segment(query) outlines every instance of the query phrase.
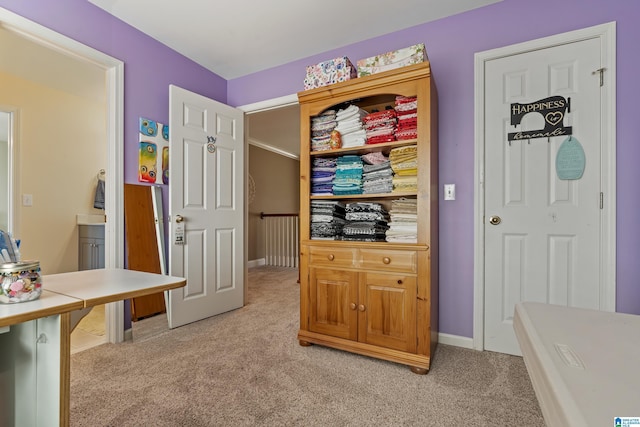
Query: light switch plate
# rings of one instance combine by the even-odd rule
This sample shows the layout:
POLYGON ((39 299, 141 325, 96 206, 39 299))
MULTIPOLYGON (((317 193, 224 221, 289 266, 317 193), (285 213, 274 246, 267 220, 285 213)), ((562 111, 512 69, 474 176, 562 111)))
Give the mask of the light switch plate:
POLYGON ((444 187, 444 200, 455 200, 455 184, 445 184, 444 187))

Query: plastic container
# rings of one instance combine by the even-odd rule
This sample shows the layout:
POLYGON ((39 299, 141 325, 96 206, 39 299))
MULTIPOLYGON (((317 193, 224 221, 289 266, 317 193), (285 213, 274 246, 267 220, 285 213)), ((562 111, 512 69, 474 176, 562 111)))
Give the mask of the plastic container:
POLYGON ((0 263, 0 276, 1 280, 0 287, 0 303, 16 303, 34 300, 39 298, 42 292, 42 279, 40 269, 39 261, 19 261, 21 262, 0 263))

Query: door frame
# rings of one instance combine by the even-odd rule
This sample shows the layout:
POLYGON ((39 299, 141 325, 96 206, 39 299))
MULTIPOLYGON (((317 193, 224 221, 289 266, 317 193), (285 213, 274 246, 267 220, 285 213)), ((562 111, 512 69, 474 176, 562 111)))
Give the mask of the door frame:
POLYGON ((474 158, 474 302, 473 347, 477 350, 484 350, 484 294, 485 290, 484 251, 485 240, 484 235, 485 196, 484 185, 485 132, 484 122, 485 62, 505 57, 593 38, 599 38, 601 42, 602 63, 605 68, 601 102, 602 119, 601 138, 601 186, 604 196, 600 226, 600 237, 602 244, 600 248, 600 258, 601 270, 600 309, 604 311, 615 311, 616 283, 616 49, 616 22, 609 22, 604 24, 486 51, 476 53, 474 66, 475 82, 474 104, 475 114, 474 137, 475 143, 474 158))
MULTIPOLYGON (((124 72, 124 63, 117 59, 5 9, 0 7, 0 25, 35 42, 68 56, 72 56, 93 63, 105 71, 107 98, 106 104, 107 118, 107 166, 105 198, 108 202, 105 206, 105 213, 108 220, 105 225, 105 268, 123 268, 124 262, 123 174, 124 72)), ((105 317, 107 342, 116 343, 124 341, 124 301, 106 304, 105 317)))

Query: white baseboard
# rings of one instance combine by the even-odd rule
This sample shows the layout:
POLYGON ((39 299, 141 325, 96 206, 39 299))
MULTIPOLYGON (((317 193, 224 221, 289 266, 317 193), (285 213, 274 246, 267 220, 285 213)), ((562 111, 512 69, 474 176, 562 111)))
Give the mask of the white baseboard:
POLYGON ((466 337, 440 333, 439 332, 438 337, 439 343, 470 349, 474 349, 473 343, 473 339, 466 337))
MULTIPOLYGON (((438 333, 438 342, 446 345, 450 345, 470 349, 474 349, 473 344, 473 339, 471 338, 441 333, 438 333)), ((265 265, 265 259, 259 259, 257 260, 249 261, 249 267, 253 267, 263 265, 265 265), (252 266, 251 263, 255 263, 252 266)), ((131 328, 124 331, 124 341, 129 341, 133 340, 132 329, 131 328)))
POLYGON ((266 264, 266 262, 265 258, 261 258, 259 259, 247 261, 247 268, 262 266, 266 264))

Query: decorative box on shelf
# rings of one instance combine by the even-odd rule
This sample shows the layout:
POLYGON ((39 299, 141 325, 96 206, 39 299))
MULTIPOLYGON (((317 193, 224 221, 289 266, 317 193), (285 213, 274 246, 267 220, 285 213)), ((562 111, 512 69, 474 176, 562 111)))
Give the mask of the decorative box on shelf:
POLYGON ((365 76, 406 66, 423 62, 427 60, 427 56, 425 46, 421 43, 412 46, 363 59, 357 61, 357 73, 358 77, 365 76))
POLYGON ((304 80, 304 89, 307 90, 349 80, 357 77, 357 70, 347 57, 343 56, 306 67, 306 76, 304 80))

